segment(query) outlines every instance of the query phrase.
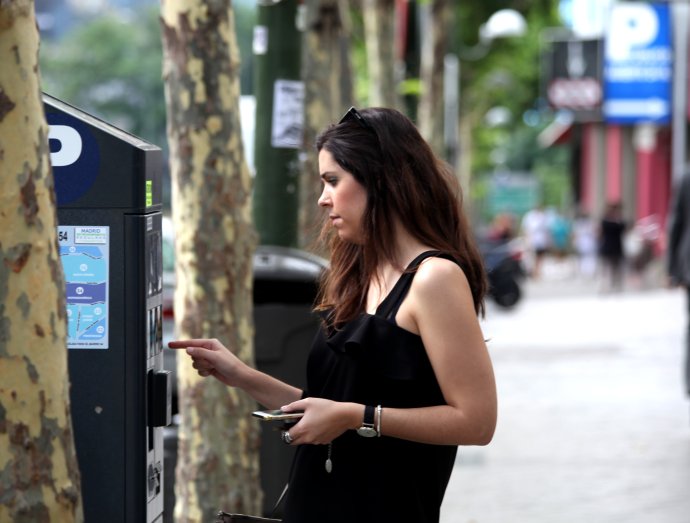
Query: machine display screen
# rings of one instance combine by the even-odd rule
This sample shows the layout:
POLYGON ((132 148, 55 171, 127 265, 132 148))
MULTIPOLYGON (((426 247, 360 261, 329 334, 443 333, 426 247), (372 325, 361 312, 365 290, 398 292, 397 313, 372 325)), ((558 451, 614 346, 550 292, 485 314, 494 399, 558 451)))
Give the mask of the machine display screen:
POLYGON ((147 291, 149 297, 162 292, 163 280, 162 238, 160 230, 153 230, 148 233, 147 242, 147 264, 148 272, 147 291))

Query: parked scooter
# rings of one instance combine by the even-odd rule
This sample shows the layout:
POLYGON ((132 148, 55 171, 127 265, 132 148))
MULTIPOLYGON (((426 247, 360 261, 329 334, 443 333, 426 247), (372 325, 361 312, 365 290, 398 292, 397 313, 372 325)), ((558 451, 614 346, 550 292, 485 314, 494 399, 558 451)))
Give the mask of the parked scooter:
POLYGON ((490 240, 486 239, 479 242, 480 248, 488 275, 489 285, 489 295, 498 306, 508 309, 514 307, 520 300, 522 296, 522 283, 525 273, 522 263, 522 248, 519 239, 505 240, 490 240))

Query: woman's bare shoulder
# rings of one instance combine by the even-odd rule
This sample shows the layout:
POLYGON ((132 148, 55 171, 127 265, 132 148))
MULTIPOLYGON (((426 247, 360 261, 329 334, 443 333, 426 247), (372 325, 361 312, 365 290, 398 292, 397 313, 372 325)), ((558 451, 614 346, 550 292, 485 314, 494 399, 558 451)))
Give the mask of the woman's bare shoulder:
POLYGON ((469 291, 469 284, 465 274, 461 267, 455 262, 446 258, 436 257, 431 257, 423 261, 420 265, 413 281, 413 287, 416 293, 432 298, 437 298, 441 295, 447 296, 450 290, 454 289, 457 291, 465 290, 469 291))
POLYGON ((434 256, 426 259, 421 263, 414 278, 427 283, 434 283, 438 281, 442 281, 446 278, 457 278, 466 279, 464 272, 460 266, 455 261, 445 258, 434 256))

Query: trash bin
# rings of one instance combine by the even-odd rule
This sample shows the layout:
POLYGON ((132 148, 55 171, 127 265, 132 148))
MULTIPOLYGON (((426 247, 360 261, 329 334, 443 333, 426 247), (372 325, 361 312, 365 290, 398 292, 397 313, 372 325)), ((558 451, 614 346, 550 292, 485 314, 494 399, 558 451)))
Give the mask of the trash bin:
MULTIPOLYGON (((318 286, 318 279, 326 264, 325 260, 300 250, 275 247, 260 247, 254 257, 254 297, 255 353, 256 365, 259 370, 300 388, 306 387, 306 359, 320 322, 312 310, 318 286)), ((264 493, 264 513, 269 514, 287 482, 295 448, 286 446, 275 432, 277 424, 263 423, 260 457, 261 467, 261 482, 264 493)))
MULTIPOLYGON (((317 292, 319 276, 328 264, 324 259, 301 250, 274 246, 259 246, 253 258, 254 281, 253 299, 254 307, 255 341, 254 347, 256 366, 259 370, 300 388, 306 387, 306 361, 311 344, 319 326, 319 321, 312 309, 317 292)), ((272 424, 263 424, 260 454, 261 472, 261 483, 264 494, 263 510, 267 514, 271 511, 287 481, 294 452, 281 441, 272 424)), ((165 501, 164 522, 172 522, 172 510, 174 506, 174 473, 177 445, 177 431, 174 423, 165 433, 165 459, 164 470, 169 471, 165 479, 165 501)), ((175 370, 174 358, 177 351, 167 351, 166 369, 175 370)), ((177 405, 176 377, 174 378, 173 404, 177 405)), ((164 329, 171 336, 172 328, 164 329)))

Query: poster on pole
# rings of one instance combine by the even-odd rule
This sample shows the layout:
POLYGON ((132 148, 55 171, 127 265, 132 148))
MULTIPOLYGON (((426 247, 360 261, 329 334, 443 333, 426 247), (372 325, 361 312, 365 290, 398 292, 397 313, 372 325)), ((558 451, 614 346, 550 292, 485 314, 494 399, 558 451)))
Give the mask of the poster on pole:
POLYGON ((274 85, 271 142, 273 148, 283 148, 300 149, 302 140, 303 126, 304 83, 300 81, 278 79, 274 85))
POLYGON ((636 2, 622 2, 613 5, 605 40, 604 75, 604 95, 603 114, 607 123, 622 124, 652 123, 665 124, 670 123, 671 109, 673 62, 669 8, 668 4, 636 2))

